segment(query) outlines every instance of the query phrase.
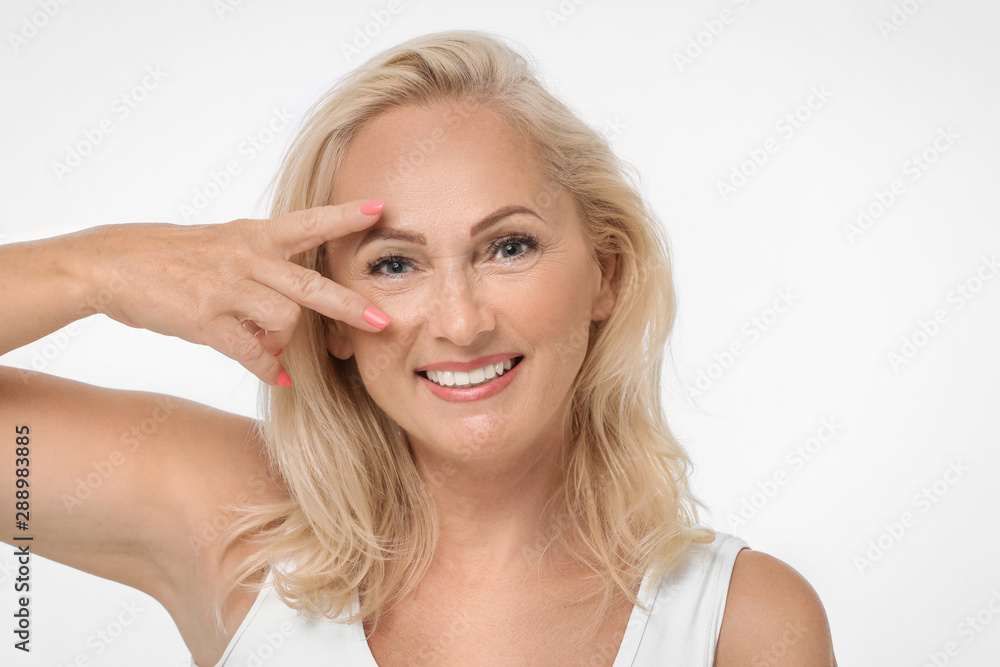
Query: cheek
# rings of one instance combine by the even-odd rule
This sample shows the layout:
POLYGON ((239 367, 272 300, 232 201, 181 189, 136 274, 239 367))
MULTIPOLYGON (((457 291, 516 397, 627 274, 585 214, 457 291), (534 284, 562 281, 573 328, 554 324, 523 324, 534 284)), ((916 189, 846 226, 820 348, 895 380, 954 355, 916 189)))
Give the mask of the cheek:
POLYGON ((508 295, 508 314, 517 321, 536 346, 554 353, 556 362, 575 372, 585 355, 589 339, 590 323, 590 300, 582 284, 583 278, 570 272, 561 271, 548 273, 541 279, 519 291, 508 295))
POLYGON ((355 358, 358 370, 370 393, 377 394, 380 380, 387 376, 397 372, 406 359, 407 347, 406 341, 397 335, 388 335, 388 330, 375 334, 364 332, 353 332, 355 358))

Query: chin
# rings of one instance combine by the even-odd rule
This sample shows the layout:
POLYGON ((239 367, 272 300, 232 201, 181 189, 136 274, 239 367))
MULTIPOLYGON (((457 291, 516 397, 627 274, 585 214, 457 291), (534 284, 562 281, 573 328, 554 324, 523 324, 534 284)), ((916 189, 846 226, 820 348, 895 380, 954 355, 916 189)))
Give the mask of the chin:
POLYGON ((486 425, 481 423, 483 419, 496 420, 496 415, 480 415, 475 418, 467 419, 441 420, 438 424, 451 422, 451 429, 434 428, 428 436, 415 436, 406 431, 412 447, 415 443, 421 450, 434 452, 438 456, 458 461, 468 461, 487 458, 517 449, 521 438, 512 438, 506 425, 494 423, 486 425))

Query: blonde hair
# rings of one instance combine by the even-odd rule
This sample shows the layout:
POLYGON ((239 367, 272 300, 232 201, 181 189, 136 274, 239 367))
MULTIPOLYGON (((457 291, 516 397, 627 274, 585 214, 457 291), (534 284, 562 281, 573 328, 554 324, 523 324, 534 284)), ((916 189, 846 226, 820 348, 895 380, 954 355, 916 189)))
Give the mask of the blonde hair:
MULTIPOLYGON (((351 139, 379 114, 393 108, 452 100, 487 109, 519 128, 536 146, 553 183, 571 195, 596 255, 616 254, 617 300, 610 317, 591 326, 588 350, 574 384, 568 425, 571 435, 564 486, 553 495, 546 514, 557 529, 539 539, 539 555, 557 543, 601 577, 603 594, 594 622, 605 615, 618 591, 639 605, 631 585, 648 569, 655 580, 674 567, 690 545, 712 543, 714 531, 697 523, 697 500, 689 490, 690 460, 667 426, 661 403, 661 366, 676 312, 668 248, 661 224, 645 204, 632 177, 601 136, 543 88, 526 59, 499 38, 477 31, 449 31, 413 39, 378 55, 345 77, 312 107, 273 181, 272 217, 329 203, 341 160, 351 139)), ((254 572, 293 558, 294 570, 273 570, 275 590, 288 605, 313 617, 337 617, 347 610, 354 590, 364 591, 359 615, 343 615, 346 622, 378 617, 419 583, 434 553, 438 529, 430 497, 410 455, 405 434, 367 394, 353 358, 342 361, 327 353, 324 317, 307 308, 281 360, 294 380, 293 388, 262 386, 261 427, 269 457, 289 492, 288 499, 241 509, 224 542, 228 548, 241 539, 254 540, 255 552, 241 563, 233 580, 248 585, 254 572)), ((328 276, 322 246, 290 259, 328 276)))

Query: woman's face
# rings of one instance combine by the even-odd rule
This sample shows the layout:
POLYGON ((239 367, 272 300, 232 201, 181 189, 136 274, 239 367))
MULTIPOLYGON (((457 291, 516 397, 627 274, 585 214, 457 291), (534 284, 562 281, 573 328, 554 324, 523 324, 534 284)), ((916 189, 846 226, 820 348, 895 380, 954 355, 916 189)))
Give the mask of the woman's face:
POLYGON ((368 333, 332 320, 327 341, 331 353, 344 360, 354 355, 366 389, 379 406, 405 430, 414 449, 441 460, 493 458, 499 464, 539 455, 562 442, 561 421, 586 350, 591 321, 607 318, 614 304, 614 258, 597 262, 587 241, 570 196, 547 180, 535 151, 519 133, 484 109, 462 102, 443 102, 431 108, 402 107, 385 112, 360 132, 348 147, 334 190, 334 202, 373 198, 386 201, 380 220, 371 227, 327 244, 332 279, 368 297, 392 319, 382 332, 368 333))

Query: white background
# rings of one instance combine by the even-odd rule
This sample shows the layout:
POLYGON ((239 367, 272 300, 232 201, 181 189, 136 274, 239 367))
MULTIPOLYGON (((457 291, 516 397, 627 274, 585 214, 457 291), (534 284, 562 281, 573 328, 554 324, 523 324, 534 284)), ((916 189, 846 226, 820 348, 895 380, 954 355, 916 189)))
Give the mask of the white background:
MULTIPOLYGON (((790 563, 812 583, 827 608, 840 665, 925 665, 936 652, 938 664, 978 666, 1000 656, 1000 599, 998 500, 1000 282, 983 264, 1000 253, 997 177, 1000 8, 987 0, 918 3, 914 0, 743 1, 481 3, 401 0, 386 26, 371 22, 388 2, 246 1, 227 12, 221 2, 70 2, 47 18, 37 1, 5 2, 0 25, 0 135, 0 243, 46 237, 104 223, 151 221, 207 223, 262 215, 261 193, 308 105, 340 75, 380 50, 425 32, 461 27, 491 29, 520 42, 539 60, 545 81, 591 124, 608 132, 621 155, 635 166, 672 243, 680 305, 668 392, 671 423, 695 461, 694 489, 713 511, 702 520, 790 563), (114 128, 76 167, 60 178, 52 168, 107 117, 114 128), (181 212, 229 160, 239 161, 241 173, 192 217, 181 212), (278 109, 294 119, 251 159, 240 145, 267 126, 278 109), (834 436, 812 442, 808 462, 794 452, 820 433, 823 419, 837 424, 834 436), (123 95, 145 98, 124 118, 113 105, 123 95), (860 206, 881 214, 852 238, 860 206), (718 187, 741 170, 751 175, 726 197, 718 187), (166 75, 155 87, 138 91, 148 67, 166 75), (344 51, 367 25, 372 34, 353 56, 344 51), (887 528, 907 511, 914 519, 895 538, 887 528), (780 290, 791 296, 783 314, 770 310, 780 290), (935 329, 926 324, 940 308, 946 321, 935 329), (971 301, 957 296, 959 284, 976 291, 971 301), (703 371, 700 395, 689 395, 703 371), (904 338, 917 346, 904 358, 904 338), (725 357, 735 342, 742 353, 725 357)), ((179 666, 189 656, 169 617, 155 601, 133 590, 38 558, 32 564, 33 651, 28 657, 11 649, 12 559, 6 547, 0 561, 0 663, 49 667, 73 664, 179 666), (98 639, 132 602, 142 611, 109 646, 98 639)), ((256 378, 213 350, 125 327, 99 316, 3 357, 0 362, 103 385, 181 395, 244 415, 255 415, 256 378)))

